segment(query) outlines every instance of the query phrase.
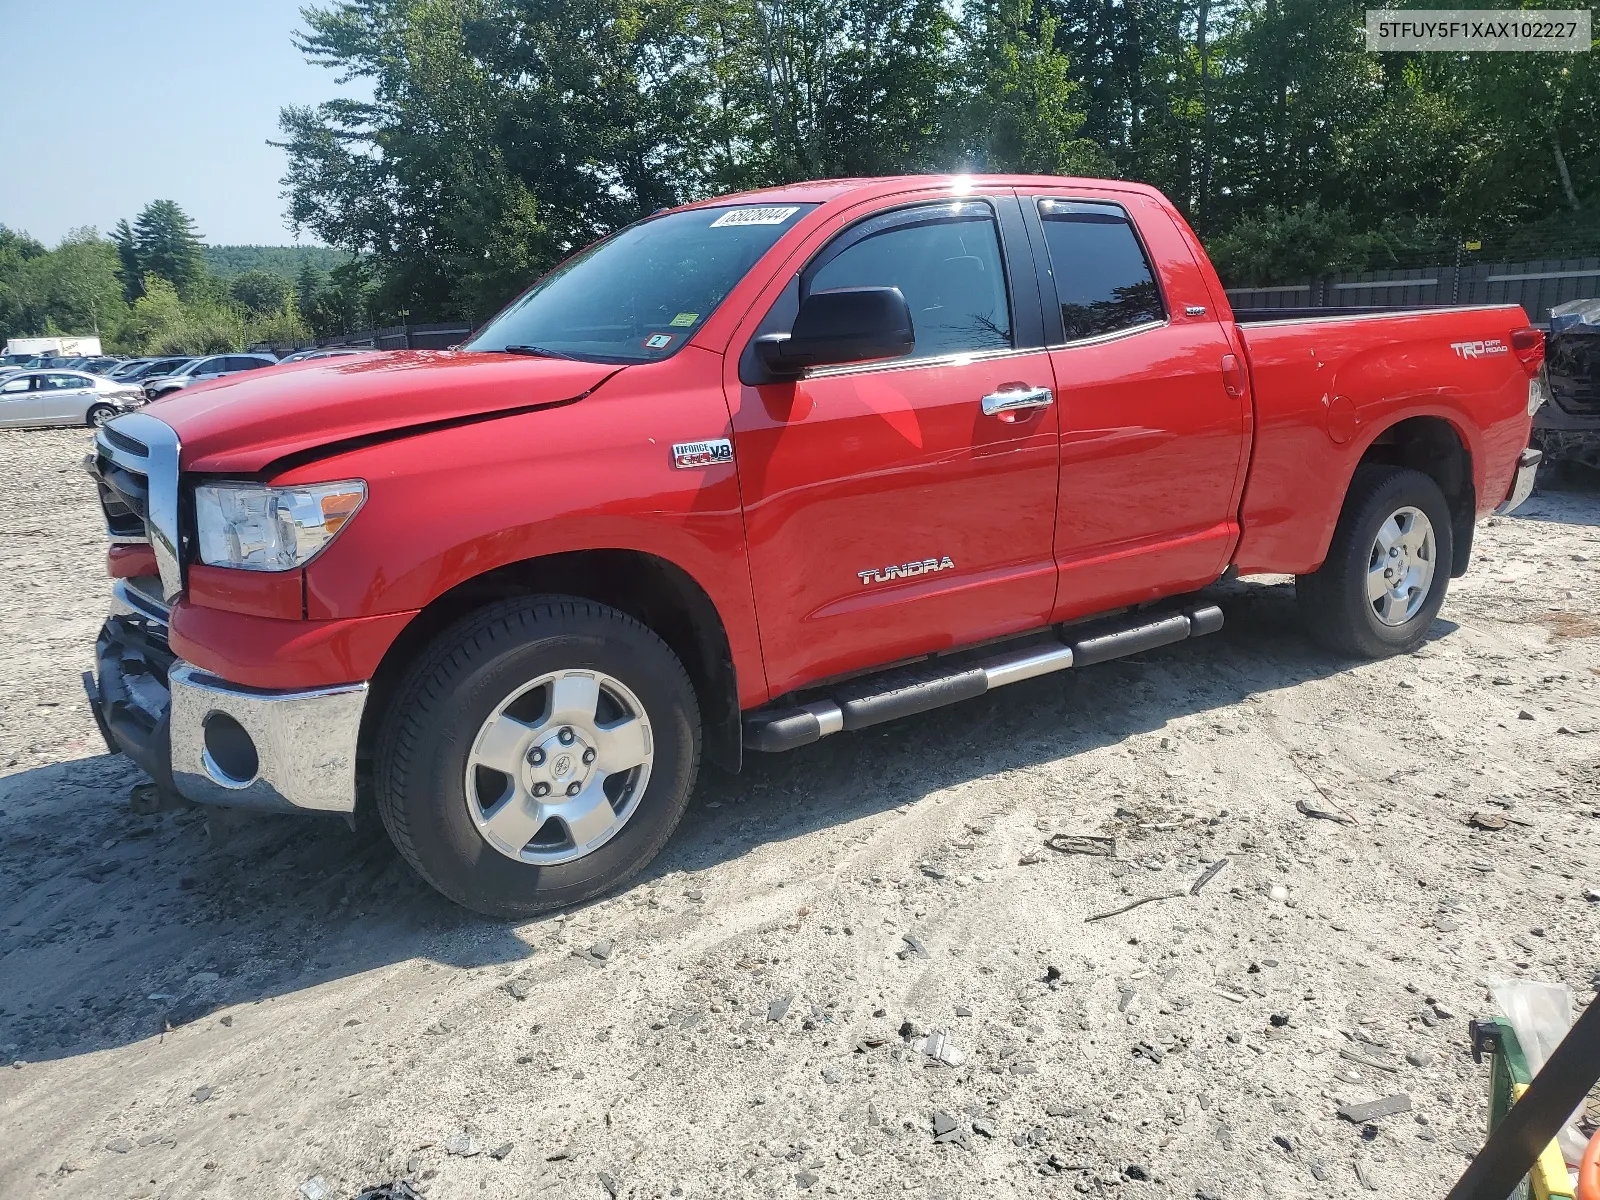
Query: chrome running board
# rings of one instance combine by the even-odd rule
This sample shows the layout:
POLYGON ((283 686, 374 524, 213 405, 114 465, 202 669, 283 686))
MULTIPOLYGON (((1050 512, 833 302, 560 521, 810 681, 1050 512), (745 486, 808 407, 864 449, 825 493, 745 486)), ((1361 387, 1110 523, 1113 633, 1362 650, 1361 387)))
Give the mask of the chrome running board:
POLYGON ((773 752, 798 748, 840 731, 860 729, 976 697, 999 687, 1077 666, 1091 665, 1221 630, 1224 617, 1217 605, 1203 605, 1156 617, 1148 614, 1056 629, 1056 641, 1001 653, 960 666, 948 666, 937 659, 824 688, 825 696, 797 705, 755 710, 744 717, 744 744, 751 749, 773 752))

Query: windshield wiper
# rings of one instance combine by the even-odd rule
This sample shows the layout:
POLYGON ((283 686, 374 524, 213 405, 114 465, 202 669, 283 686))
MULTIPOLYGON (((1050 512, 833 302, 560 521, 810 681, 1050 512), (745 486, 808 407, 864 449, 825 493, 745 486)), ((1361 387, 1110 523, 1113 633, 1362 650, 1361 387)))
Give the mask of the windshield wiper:
POLYGON ((575 360, 574 356, 542 346, 523 344, 512 344, 502 348, 503 352, 521 355, 568 360, 575 360))

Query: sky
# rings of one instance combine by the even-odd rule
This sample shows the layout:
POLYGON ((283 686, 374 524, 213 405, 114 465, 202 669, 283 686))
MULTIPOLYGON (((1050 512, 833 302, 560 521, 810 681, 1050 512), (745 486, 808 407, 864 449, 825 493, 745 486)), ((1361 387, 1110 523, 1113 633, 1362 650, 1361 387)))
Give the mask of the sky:
POLYGON ((68 230, 88 224, 105 233, 155 199, 174 199, 192 218, 209 244, 292 244, 279 183, 287 168, 284 152, 265 143, 278 135, 278 111, 284 105, 315 103, 344 93, 333 70, 308 64, 291 44, 291 31, 304 26, 298 10, 308 0, 0 0, 0 222, 53 246, 68 230))

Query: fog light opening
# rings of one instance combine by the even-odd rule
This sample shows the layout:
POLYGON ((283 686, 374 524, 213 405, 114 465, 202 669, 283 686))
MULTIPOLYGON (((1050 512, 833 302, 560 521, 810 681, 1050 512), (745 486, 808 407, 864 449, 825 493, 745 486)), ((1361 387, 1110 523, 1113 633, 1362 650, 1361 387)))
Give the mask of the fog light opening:
POLYGON ((243 787, 254 781, 259 769, 258 752, 249 734, 233 717, 221 712, 211 712, 203 722, 204 744, 204 765, 215 782, 230 787, 243 787))

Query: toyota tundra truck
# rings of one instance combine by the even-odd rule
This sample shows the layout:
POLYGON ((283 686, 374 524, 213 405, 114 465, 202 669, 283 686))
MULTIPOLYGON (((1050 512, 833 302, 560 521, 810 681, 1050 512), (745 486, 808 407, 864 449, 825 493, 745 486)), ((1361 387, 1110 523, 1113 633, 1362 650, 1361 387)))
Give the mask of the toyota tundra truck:
POLYGON ((702 758, 736 771, 746 750, 777 752, 961 701, 1013 683, 1214 632, 1224 615, 1201 591, 1226 574, 1292 573, 1310 634, 1338 654, 1374 657, 1416 648, 1469 559, 1476 519, 1521 503, 1533 484, 1530 414, 1541 401, 1542 336, 1513 305, 1240 325, 1197 238, 1168 199, 1146 185, 1066 178, 953 176, 820 181, 701 202, 649 216, 572 255, 455 349, 300 362, 202 384, 106 424, 90 461, 109 531, 113 604, 85 684, 109 745, 134 760, 173 801, 348 817, 375 809, 400 853, 440 892, 470 909, 508 919, 580 901, 626 880, 659 853, 685 810, 702 758))

